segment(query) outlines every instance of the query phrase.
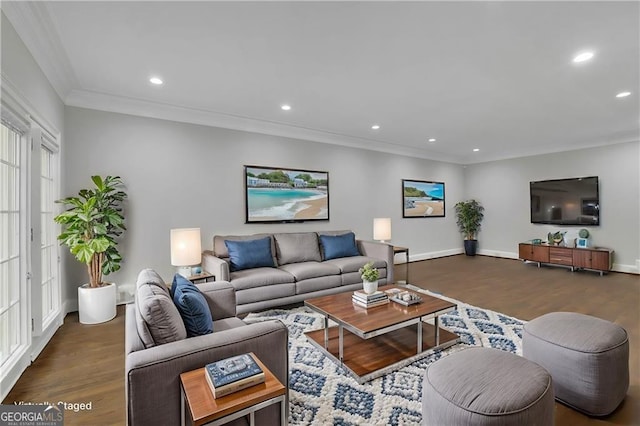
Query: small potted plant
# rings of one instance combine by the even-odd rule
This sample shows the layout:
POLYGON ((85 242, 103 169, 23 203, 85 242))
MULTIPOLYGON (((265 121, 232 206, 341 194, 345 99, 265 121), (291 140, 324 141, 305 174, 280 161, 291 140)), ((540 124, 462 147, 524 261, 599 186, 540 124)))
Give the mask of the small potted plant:
POLYGON ((373 267, 373 262, 369 262, 359 269, 359 272, 363 281, 363 288, 366 294, 371 294, 378 290, 377 289, 378 285, 378 280, 380 275, 378 269, 373 267))
POLYGON ((483 215, 484 207, 477 201, 473 199, 466 201, 461 201, 455 204, 455 210, 458 228, 465 238, 464 242, 465 252, 466 256, 475 256, 477 249, 477 233, 480 229, 484 214, 483 215))
POLYGON ((120 189, 123 184, 120 176, 91 176, 95 188, 80 190, 78 196, 55 201, 69 208, 54 218, 55 222, 62 225, 63 229, 58 239, 62 245, 66 245, 77 260, 86 265, 90 283, 78 287, 78 299, 79 319, 82 324, 93 324, 108 321, 116 316, 116 284, 103 282, 103 276, 120 269, 121 256, 117 248, 117 239, 125 229, 122 204, 127 194, 120 189))

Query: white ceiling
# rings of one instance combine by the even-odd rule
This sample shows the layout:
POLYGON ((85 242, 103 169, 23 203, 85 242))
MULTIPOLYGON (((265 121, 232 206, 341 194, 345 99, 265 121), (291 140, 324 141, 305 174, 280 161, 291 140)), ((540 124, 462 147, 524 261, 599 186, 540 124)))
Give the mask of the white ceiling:
POLYGON ((2 8, 66 104, 334 143, 464 164, 639 140, 640 2, 535 2, 245 2, 2 2, 2 8), (586 48, 596 52, 588 63, 572 64, 572 56, 586 48), (158 88, 147 81, 154 74, 166 82, 158 88), (615 94, 630 90, 631 96, 619 99, 615 94), (292 111, 281 111, 283 102, 292 105, 292 111), (370 129, 374 123, 382 127, 377 131, 370 129))

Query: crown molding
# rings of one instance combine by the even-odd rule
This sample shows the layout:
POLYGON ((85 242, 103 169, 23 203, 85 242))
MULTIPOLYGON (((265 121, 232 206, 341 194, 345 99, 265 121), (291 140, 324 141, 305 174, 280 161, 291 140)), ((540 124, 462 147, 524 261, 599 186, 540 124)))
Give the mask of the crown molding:
POLYGON ((2 11, 10 22, 61 99, 65 98, 72 88, 79 87, 78 79, 72 67, 67 54, 61 43, 45 2, 24 1, 1 1, 2 11))
POLYGON ((226 114, 205 110, 172 105, 84 90, 72 90, 64 100, 65 105, 165 120, 237 130, 338 145, 387 153, 459 164, 459 159, 436 152, 418 149, 379 141, 274 122, 226 114))
POLYGON ((503 153, 499 153, 495 155, 477 156, 472 159, 470 155, 466 157, 459 163, 463 165, 470 165, 529 157, 545 155, 549 155, 586 149, 603 147, 627 143, 636 143, 640 142, 640 135, 633 135, 628 137, 622 137, 613 139, 593 141, 574 145, 572 147, 562 146, 557 146, 545 145, 540 147, 534 146, 526 150, 522 150, 518 152, 503 153))

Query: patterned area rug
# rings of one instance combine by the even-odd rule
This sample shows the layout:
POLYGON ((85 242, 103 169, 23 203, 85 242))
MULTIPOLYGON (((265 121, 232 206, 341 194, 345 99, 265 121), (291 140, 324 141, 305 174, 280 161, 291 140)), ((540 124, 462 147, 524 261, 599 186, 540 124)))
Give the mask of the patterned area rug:
POLYGON ((420 289, 424 293, 457 303, 457 309, 449 314, 441 316, 441 326, 459 335, 462 342, 444 350, 436 352, 407 366, 361 385, 354 380, 340 367, 307 342, 304 332, 324 327, 322 316, 303 307, 290 310, 277 309, 248 315, 244 320, 249 323, 279 318, 289 329, 290 382, 290 425, 419 425, 421 421, 421 393, 423 376, 427 366, 440 358, 469 346, 482 346, 496 348, 521 355, 521 344, 523 321, 492 311, 476 307, 420 289))

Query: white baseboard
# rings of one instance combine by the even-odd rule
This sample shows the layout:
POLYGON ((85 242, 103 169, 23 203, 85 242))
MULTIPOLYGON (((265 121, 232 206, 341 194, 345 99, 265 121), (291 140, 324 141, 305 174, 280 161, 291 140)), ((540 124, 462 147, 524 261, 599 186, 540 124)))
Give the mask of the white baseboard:
POLYGON ((434 252, 422 253, 410 255, 410 261, 428 260, 429 259, 444 257, 460 254, 465 251, 461 248, 453 249, 434 252))
POLYGON ((614 263, 612 267, 612 270, 618 272, 628 273, 635 274, 640 274, 640 266, 628 265, 614 263))
POLYGON ((484 249, 480 249, 479 251, 478 249, 478 254, 487 256, 512 259, 517 259, 519 258, 518 253, 512 252, 501 251, 484 249))

